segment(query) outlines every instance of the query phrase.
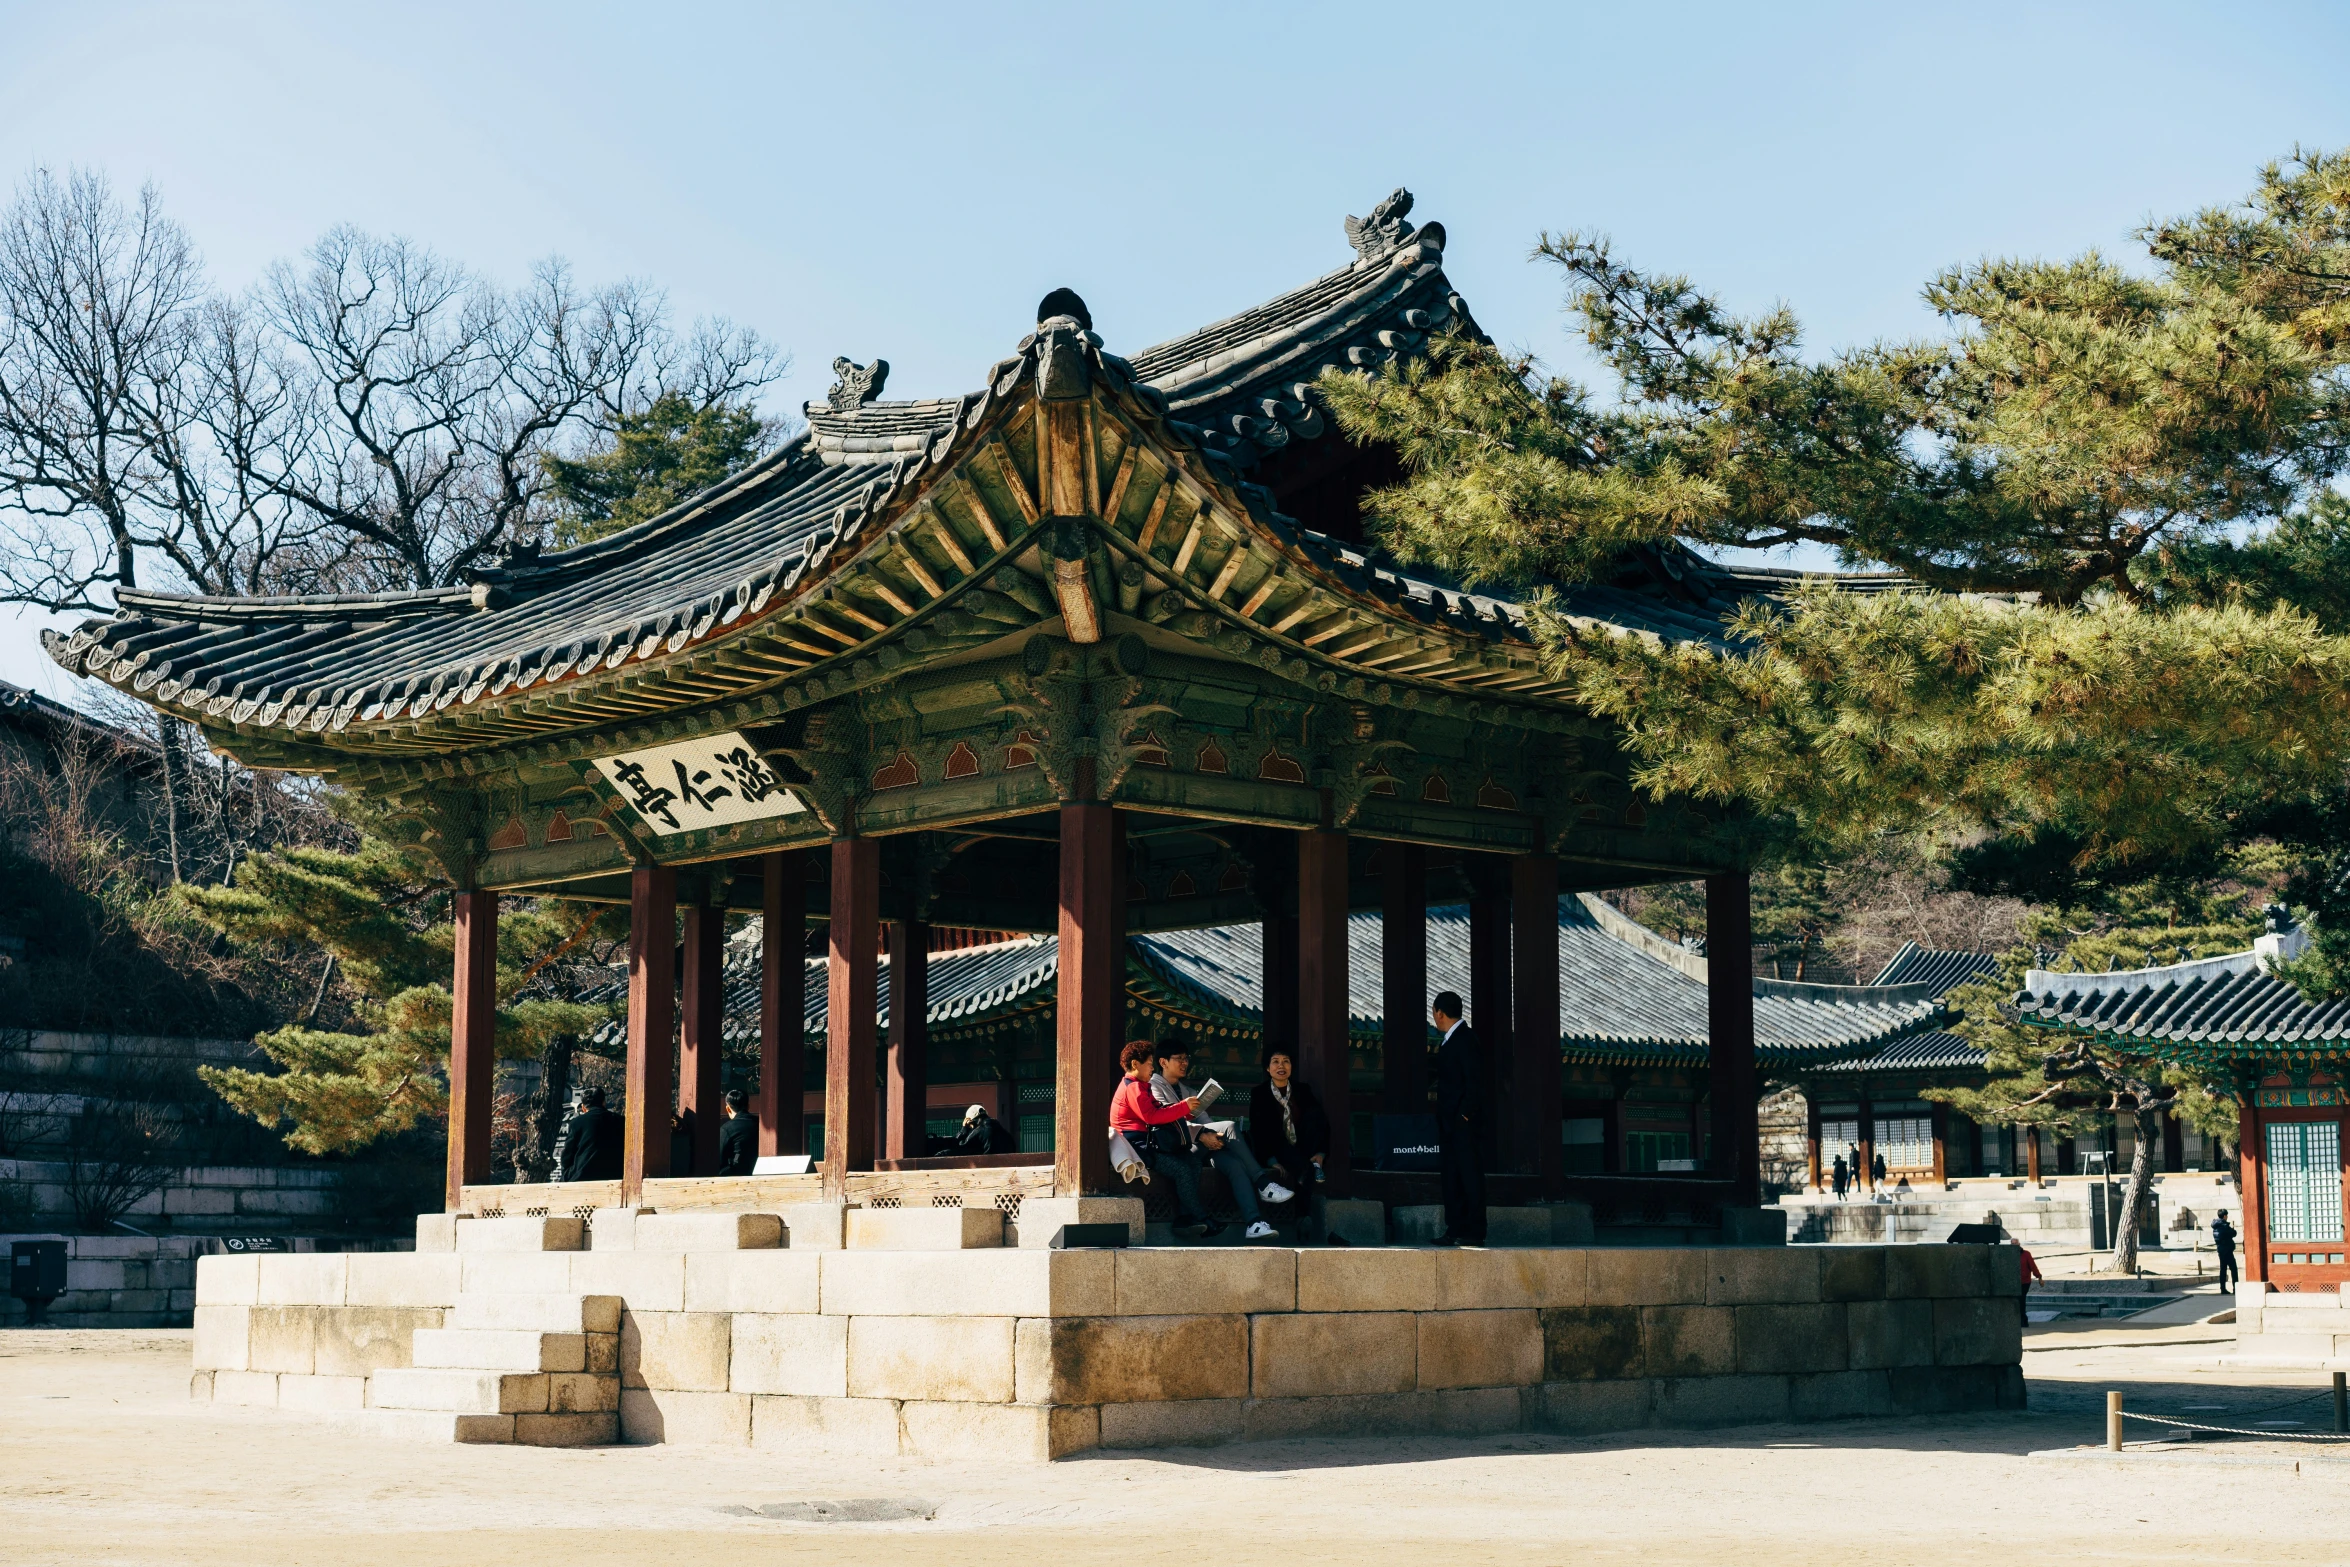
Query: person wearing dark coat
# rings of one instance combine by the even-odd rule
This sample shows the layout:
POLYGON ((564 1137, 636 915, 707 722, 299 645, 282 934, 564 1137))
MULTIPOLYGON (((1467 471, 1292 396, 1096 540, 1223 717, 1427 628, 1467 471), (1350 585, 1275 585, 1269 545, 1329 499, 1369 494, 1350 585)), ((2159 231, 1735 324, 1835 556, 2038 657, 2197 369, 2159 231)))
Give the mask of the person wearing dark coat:
POLYGON ((724 1097, 724 1120, 719 1131, 718 1174, 722 1176, 747 1176, 753 1173, 758 1156, 758 1122, 747 1112, 747 1095, 743 1089, 729 1089, 724 1097))
POLYGON ((1480 1153, 1486 1126, 1481 1054, 1473 1031, 1462 1021, 1463 1002, 1457 993, 1445 991, 1433 998, 1430 1015, 1440 1035, 1436 1067, 1436 1092, 1442 1186, 1447 1226, 1437 1245, 1482 1244, 1486 1234, 1486 1209, 1480 1153))
POLYGON ((952 1142, 951 1153, 958 1156, 991 1155, 1018 1151, 1016 1139, 1003 1124, 987 1113, 982 1105, 973 1105, 967 1108, 962 1122, 952 1142))
POLYGON ((697 1117, 693 1109, 687 1108, 674 1114, 671 1119, 670 1163, 669 1174, 675 1176, 707 1175, 708 1171, 697 1171, 694 1167, 694 1151, 697 1117))
POLYGON ((622 1175, 625 1124, 622 1117, 606 1109, 604 1090, 590 1087, 580 1095, 579 1108, 564 1130, 565 1153, 561 1177, 565 1182, 616 1180, 622 1175))
POLYGON ((1328 1118, 1309 1085, 1295 1076, 1295 1057, 1289 1046, 1268 1046, 1263 1060, 1268 1082, 1263 1090, 1251 1095, 1247 1138, 1260 1164, 1296 1193, 1294 1204, 1308 1203, 1313 1185, 1320 1178, 1331 1140, 1328 1118))
POLYGON ((2219 1274, 2218 1289, 2224 1293, 2233 1291, 2240 1283, 2236 1254, 2237 1231, 2227 1216, 2227 1210, 2221 1208, 2209 1227, 2217 1259, 2219 1274))

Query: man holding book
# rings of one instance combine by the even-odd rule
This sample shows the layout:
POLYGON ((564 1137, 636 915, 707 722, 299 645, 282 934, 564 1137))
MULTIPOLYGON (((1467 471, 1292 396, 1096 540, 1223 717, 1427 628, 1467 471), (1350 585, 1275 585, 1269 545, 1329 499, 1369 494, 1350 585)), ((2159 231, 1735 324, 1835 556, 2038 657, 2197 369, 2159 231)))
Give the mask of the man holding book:
MULTIPOLYGON (((1245 1227, 1245 1240, 1277 1239, 1277 1231, 1262 1218, 1259 1202, 1286 1203, 1295 1194, 1267 1175, 1231 1122, 1204 1119, 1205 1113, 1222 1094, 1221 1086, 1212 1081, 1196 1094, 1196 1105, 1185 1127, 1201 1160, 1212 1164, 1225 1176, 1245 1227)), ((1188 1044, 1179 1038, 1161 1043, 1160 1071, 1151 1082, 1152 1095, 1160 1105, 1173 1105, 1195 1095, 1185 1084, 1189 1066, 1188 1044)))

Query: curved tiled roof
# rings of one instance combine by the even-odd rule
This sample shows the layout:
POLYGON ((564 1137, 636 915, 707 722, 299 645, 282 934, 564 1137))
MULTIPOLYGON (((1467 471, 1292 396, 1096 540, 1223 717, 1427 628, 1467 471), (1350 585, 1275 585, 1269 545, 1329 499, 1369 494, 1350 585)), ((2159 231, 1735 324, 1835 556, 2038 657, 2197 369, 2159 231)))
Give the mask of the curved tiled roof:
MULTIPOLYGON (((360 595, 234 599, 121 590, 116 614, 43 639, 55 661, 200 723, 339 749, 427 755, 455 744, 432 726, 487 712, 496 722, 461 743, 478 746, 628 719, 642 711, 622 664, 669 659, 808 610, 846 564, 871 557, 933 482, 974 457, 1037 375, 1041 340, 1032 335, 965 397, 815 408, 803 433, 749 469, 645 523, 560 553, 516 552, 457 587, 360 595)), ((1518 604, 1394 572, 1276 512, 1272 494, 1242 476, 1266 451, 1325 432, 1309 383, 1325 368, 1370 369, 1417 348, 1431 329, 1473 325, 1442 271, 1442 229, 1433 223, 1281 298, 1124 361, 1083 332, 1078 348, 1120 409, 1186 462, 1194 459, 1256 527, 1366 609, 1402 614, 1469 639, 1532 641, 1518 604)), ((1562 587, 1558 607, 1569 616, 1680 640, 1721 640, 1723 618, 1744 598, 1787 589, 1800 574, 1718 567, 1675 545, 1639 552, 1613 580, 1562 587)), ((696 677, 707 702, 767 688, 775 677, 732 671, 722 662, 696 677)), ((1859 588, 1899 586, 1898 577, 1836 579, 1859 588)))
POLYGON ((1874 985, 1931 984, 1941 993, 1997 972, 2000 961, 1998 955, 1961 950, 1928 948, 1914 941, 1907 941, 1870 983, 1874 985))
POLYGON ((2268 954, 2259 950, 2156 967, 2092 975, 2032 970, 2012 1003, 2025 1023, 2079 1032, 2164 1054, 2220 1058, 2294 1053, 2337 1054, 2350 1044, 2350 998, 2310 1002, 2290 982, 2268 971, 2268 954))
POLYGON ((1986 1052, 1957 1035, 1943 1029, 1896 1038, 1874 1054, 1828 1064, 1822 1070, 1833 1073, 1857 1073, 1920 1070, 1979 1068, 1984 1062, 1986 1052))
MULTIPOLYGON (((1706 981, 1616 934, 1576 896, 1560 902, 1561 1044, 1565 1059, 1694 1064, 1703 1062, 1709 1038, 1706 981)), ((1871 994, 1871 988, 1756 981, 1757 1057, 1771 1066, 1826 1059, 1893 1040, 1932 1021, 1938 1009, 1924 994, 1871 994)), ((1130 937, 1129 987, 1248 1030, 1262 1026, 1262 926, 1250 923, 1130 937)), ((932 1030, 947 1031, 1049 1003, 1057 968, 1057 938, 1040 936, 934 954, 928 970, 932 1030)), ((1349 917, 1350 1033, 1375 1039, 1382 1029, 1380 914, 1365 911, 1349 917)), ((1428 987, 1469 991, 1469 923, 1466 905, 1429 910, 1428 987)), ((759 995, 756 948, 730 954, 726 969, 726 1036, 738 1040, 756 1038, 759 995)), ((825 960, 809 958, 804 1017, 811 1036, 823 1029, 826 1013, 825 960)), ((881 960, 879 1021, 886 1027, 889 1008, 889 964, 881 960)), ((591 998, 616 1004, 626 991, 618 979, 591 998)), ((607 1042, 621 1037, 617 1021, 600 1032, 607 1042)))

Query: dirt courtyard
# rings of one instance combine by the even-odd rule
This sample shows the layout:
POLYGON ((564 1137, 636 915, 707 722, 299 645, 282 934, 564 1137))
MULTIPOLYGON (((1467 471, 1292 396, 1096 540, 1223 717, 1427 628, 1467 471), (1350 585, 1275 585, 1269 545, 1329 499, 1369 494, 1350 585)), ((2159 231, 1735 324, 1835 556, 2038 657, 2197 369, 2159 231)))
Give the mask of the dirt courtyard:
POLYGON ((1934 1561, 2339 1563, 2350 1557, 2350 1450, 2272 1440, 2142 1447, 2120 1458, 2058 1451, 2101 1442, 2104 1390, 2124 1387, 2132 1408, 2161 1413, 2203 1405, 2205 1422, 2285 1417, 2330 1424, 2327 1401, 2294 1403, 2326 1378, 2200 1371, 2227 1329, 2113 1325, 2036 1329, 2026 1341, 2031 1413, 1578 1439, 1544 1437, 1283 1443, 995 1467, 781 1457, 769 1452, 653 1447, 574 1451, 392 1444, 326 1420, 187 1403, 187 1334, 15 1331, 0 1335, 0 1561, 12 1564, 344 1564, 680 1563, 983 1564, 1364 1563, 1726 1562, 1751 1567, 1851 1558, 1891 1567, 1934 1561))

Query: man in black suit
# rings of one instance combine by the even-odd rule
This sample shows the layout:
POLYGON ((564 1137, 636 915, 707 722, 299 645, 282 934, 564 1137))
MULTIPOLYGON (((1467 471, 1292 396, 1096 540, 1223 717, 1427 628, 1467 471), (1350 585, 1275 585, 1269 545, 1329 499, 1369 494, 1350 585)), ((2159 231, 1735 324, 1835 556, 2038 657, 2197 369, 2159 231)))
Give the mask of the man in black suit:
POLYGON ((1463 1002, 1457 993, 1446 991, 1434 996, 1430 1013, 1440 1037, 1436 1070, 1437 1114, 1446 1229, 1436 1240, 1439 1245, 1483 1244, 1486 1232, 1486 1208, 1479 1151, 1484 1131, 1484 1102, 1481 1065, 1475 1033, 1462 1022, 1463 1002))
POLYGON ((622 1175, 624 1119, 606 1109, 603 1089, 590 1087, 580 1095, 580 1108, 566 1127, 563 1181, 618 1180, 622 1175))
POLYGON ((747 1094, 742 1088, 727 1090, 723 1101, 725 1118, 719 1132, 718 1174, 722 1176, 747 1176, 753 1173, 758 1156, 757 1120, 747 1113, 747 1094))

